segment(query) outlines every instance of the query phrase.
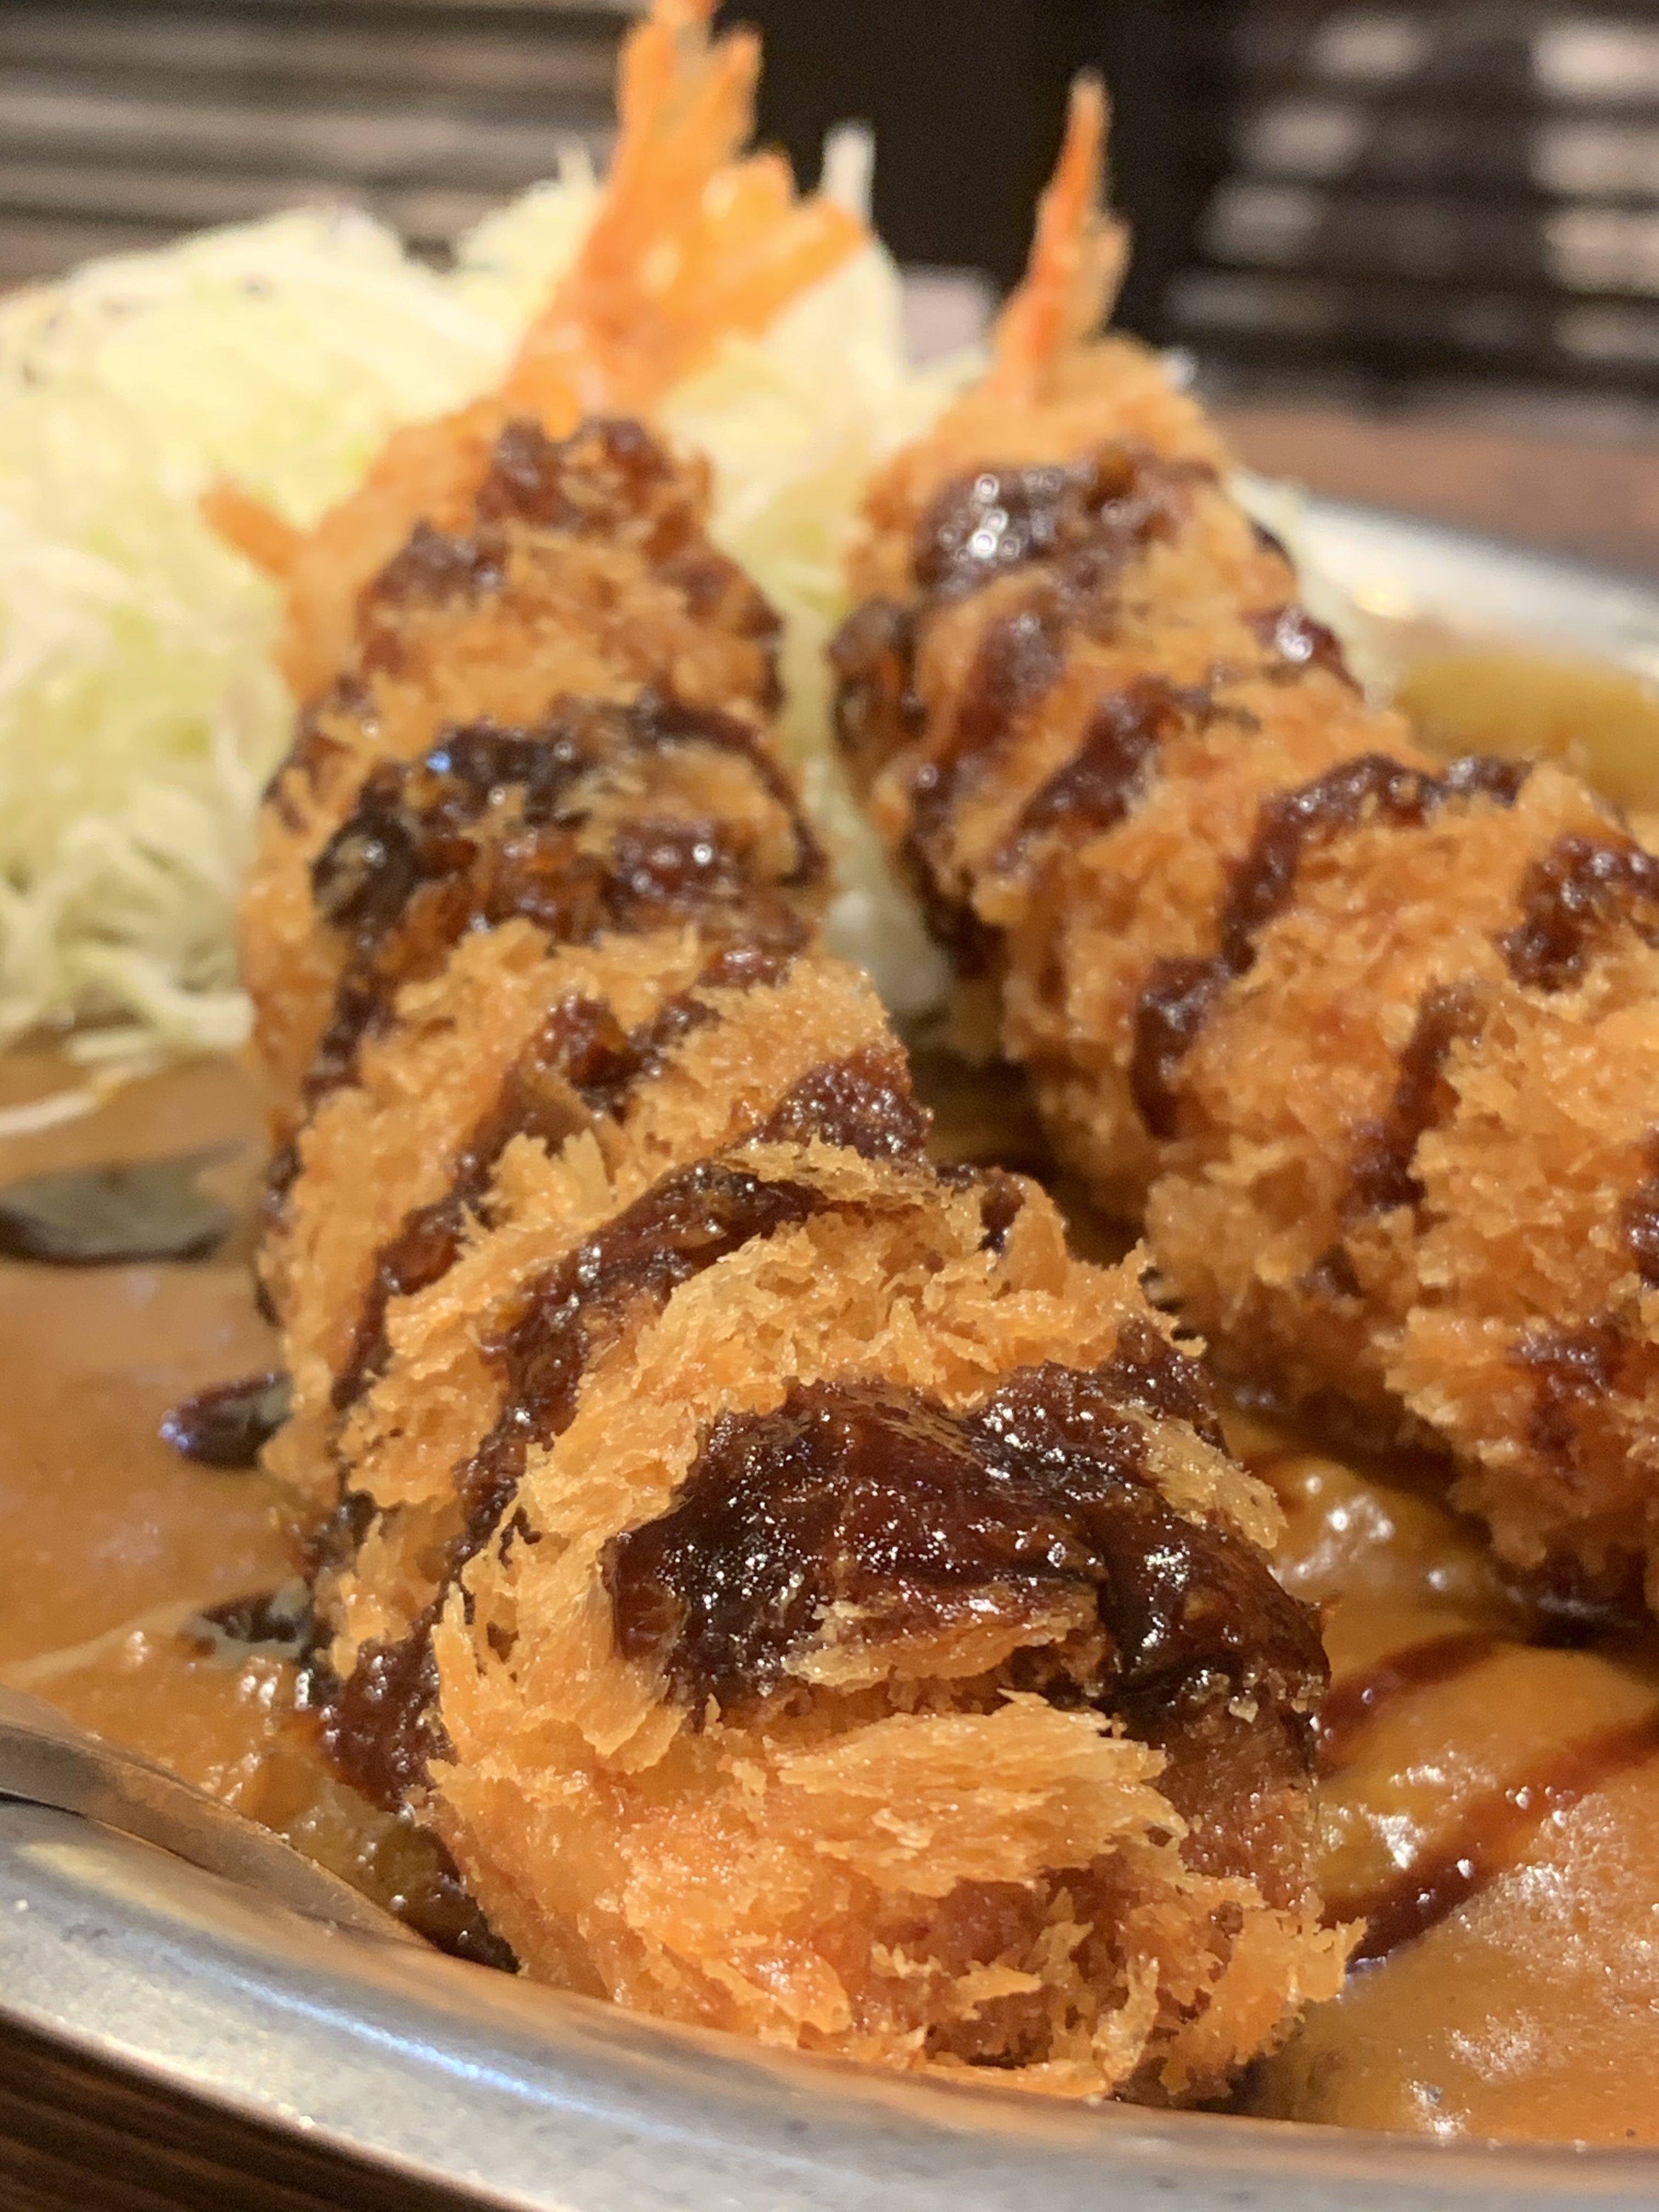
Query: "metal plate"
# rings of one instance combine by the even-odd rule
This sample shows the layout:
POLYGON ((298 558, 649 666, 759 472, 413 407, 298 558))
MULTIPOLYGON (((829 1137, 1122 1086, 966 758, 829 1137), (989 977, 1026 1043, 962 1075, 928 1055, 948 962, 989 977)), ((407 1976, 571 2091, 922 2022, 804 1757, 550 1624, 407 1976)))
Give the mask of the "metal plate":
MULTIPOLYGON (((138 2193, 82 2196, 83 2203, 484 2204, 535 2212, 1003 2212, 1271 2208, 1279 2212, 1516 2212, 1659 2202, 1659 2153, 1499 2148, 1195 2115, 1078 2108, 1002 2092, 883 2076, 673 2027, 344 1929, 325 1927, 137 1841, 63 1811, 0 1802, 0 2133, 9 2091, 7 2027, 27 2045, 173 2100, 170 2112, 211 2115, 251 2177, 245 2192, 204 2178, 202 2160, 138 2193), (283 2145, 307 2172, 275 2191, 283 2145)), ((1298 552, 1376 617, 1434 618, 1606 659, 1659 678, 1659 591, 1436 528, 1312 501, 1297 515, 1298 552)), ((97 2100, 90 2088, 38 2130, 91 2128, 97 2100)), ((73 2201, 61 2191, 4 2198, 40 2205, 73 2201)))

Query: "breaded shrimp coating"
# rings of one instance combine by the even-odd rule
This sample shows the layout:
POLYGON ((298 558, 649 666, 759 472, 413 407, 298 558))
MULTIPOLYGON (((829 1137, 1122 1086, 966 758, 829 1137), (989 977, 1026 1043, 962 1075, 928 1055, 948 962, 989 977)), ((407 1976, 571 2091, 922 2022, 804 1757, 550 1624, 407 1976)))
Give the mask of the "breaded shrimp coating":
POLYGON ((668 2014, 903 2067, 998 2066, 1035 2088, 1179 2100, 1212 2093, 1340 1981, 1347 1936, 1322 1927, 1311 1863, 1310 1720, 1325 1674, 1315 1619, 1271 1577, 1272 1501, 1226 1458, 1200 1371, 1143 1303, 1131 1267, 1109 1275, 1073 1261, 1049 1201, 1016 1177, 934 1170, 905 1063, 866 981, 822 955, 684 927, 562 945, 524 916, 464 936, 436 975, 406 984, 305 1129, 277 1244, 297 1412, 273 1453, 304 1503, 332 1676, 324 1727, 342 1773, 386 1807, 405 1805, 445 1841, 479 1905, 529 1972, 668 2014))
POLYGON ((675 460, 636 423, 591 422, 556 444, 527 423, 504 431, 465 534, 446 538, 423 524, 362 599, 352 657, 331 692, 301 717, 297 743, 267 795, 243 908, 243 966, 256 1011, 255 1042, 285 1103, 294 1100, 332 1019, 344 1024, 330 1052, 348 1065, 359 1028, 388 990, 448 942, 429 883, 455 878, 449 850, 457 838, 473 842, 487 920, 514 912, 533 891, 526 870, 563 884, 563 912, 544 918, 568 935, 627 924, 623 911, 670 908, 697 868, 815 878, 819 858, 757 735, 775 696, 775 618, 751 582, 706 539, 707 469, 675 460), (718 817, 727 835, 708 860, 699 827, 718 817), (644 823, 660 825, 661 863, 640 842, 644 823))
POLYGON ((863 602, 836 642, 843 741, 878 821, 958 960, 963 1030, 1027 1065, 1054 1147, 1107 1203, 1145 1222, 1164 1287, 1237 1382, 1306 1413, 1360 1414, 1376 1436, 1438 1443, 1455 1456, 1458 1499, 1486 1515, 1504 1559, 1597 1598, 1621 1598, 1644 1570, 1659 1604, 1659 1123, 1644 1072, 1659 1050, 1659 867, 1591 790, 1559 769, 1475 757, 1437 773, 1398 720, 1361 699, 1333 638, 1299 606, 1289 562, 1227 493, 1216 433, 1147 355, 1121 340, 1083 343, 1099 294, 1033 335, 1067 201, 1075 264, 1095 220, 1077 179, 1097 146, 1098 113, 1082 98, 1024 296, 1016 296, 988 381, 872 485, 853 582, 863 602))
POLYGON ((482 1225, 509 1202, 514 1218, 555 1210, 573 1220, 589 1217, 559 1157, 570 1139, 584 1139, 573 1155, 613 1205, 740 1136, 775 1109, 786 1089, 832 1059, 892 1060, 896 1050, 872 990, 848 971, 810 952, 793 957, 749 941, 717 949, 695 930, 661 931, 577 949, 551 945, 540 928, 525 920, 465 938, 436 977, 404 988, 382 1032, 366 1042, 356 1080, 332 1091, 303 1129, 290 1199, 264 1255, 269 1280, 280 1284, 295 1410, 268 1454, 270 1467, 322 1505, 331 1504, 341 1426, 386 1367, 407 1301, 461 1265, 482 1225))
MULTIPOLYGON (((403 982, 310 1108, 266 1265, 286 1325, 296 1409, 271 1451, 313 1528, 315 1592, 334 1680, 324 1718, 337 1765, 382 1806, 408 1805, 447 1844, 477 1902, 530 1972, 670 2014, 905 2067, 998 2066, 1036 2088, 1170 2100, 1212 2094, 1340 1982, 1347 1935, 1322 1927, 1311 1863, 1310 1719, 1324 1677, 1316 1622, 1271 1577, 1272 1501, 1226 1459, 1201 1372, 1144 1304, 1132 1267, 1108 1274, 1072 1261, 1050 1202, 1017 1177, 932 1168, 906 1063, 867 981, 811 948, 806 925, 764 884, 694 904, 676 925, 569 936, 545 924, 580 857, 557 848, 516 914, 499 910, 465 837, 433 841, 428 877, 451 943, 435 972, 403 982)), ((368 908, 407 890, 406 839, 363 836, 355 879, 368 908)))
POLYGON ((745 1108, 720 1129, 724 1085, 668 1060, 610 1127, 512 1146, 462 1258, 392 1322, 389 1355, 340 1440, 347 1500, 320 1583, 340 1684, 326 1722, 343 1771, 383 1802, 409 1802, 444 1839, 493 1924, 532 1972, 642 2008, 794 2045, 908 2067, 996 2066, 1031 2087, 1170 2100, 1212 2093, 1340 1978, 1346 1937, 1320 1926, 1309 1865, 1308 1717, 1323 1670, 1313 1617, 1277 1588, 1258 1547, 1276 1525, 1267 1495, 1225 1459, 1201 1372, 1143 1304, 1131 1267, 1108 1274, 1072 1261, 1048 1200, 1015 1178, 942 1176, 921 1154, 925 1122, 865 983, 811 954, 779 979, 698 994, 714 1017, 683 1051, 744 1068, 745 1108), (866 1043, 802 1070, 861 1011, 866 1043), (814 1000, 838 1009, 811 1044, 799 1033, 814 1000))

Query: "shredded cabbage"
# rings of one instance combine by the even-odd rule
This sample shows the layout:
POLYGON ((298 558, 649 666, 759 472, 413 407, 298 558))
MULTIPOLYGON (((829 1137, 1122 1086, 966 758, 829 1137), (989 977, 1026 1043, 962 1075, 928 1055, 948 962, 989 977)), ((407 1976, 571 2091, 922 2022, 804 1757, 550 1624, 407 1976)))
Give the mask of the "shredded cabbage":
MULTIPOLYGON (((392 426, 455 407, 497 378, 525 322, 580 243, 597 196, 591 170, 574 158, 554 182, 538 186, 462 239, 447 276, 411 261, 392 234, 361 214, 302 210, 89 265, 58 285, 0 306, 0 1045, 42 1024, 80 1024, 69 1046, 103 1080, 171 1050, 228 1048, 246 1034, 247 1009, 235 982, 233 916, 258 792, 287 743, 293 708, 270 663, 278 610, 271 586, 202 522, 196 501, 216 476, 230 476, 303 525, 349 490, 392 426)), ((913 374, 904 362, 896 270, 874 246, 797 302, 762 339, 732 343, 663 410, 669 434, 711 454, 716 471, 715 536, 751 571, 787 623, 788 742, 842 866, 837 940, 910 1010, 937 993, 939 975, 840 778, 828 739, 823 644, 843 611, 841 561, 865 478, 878 459, 925 426, 962 369, 913 374)))

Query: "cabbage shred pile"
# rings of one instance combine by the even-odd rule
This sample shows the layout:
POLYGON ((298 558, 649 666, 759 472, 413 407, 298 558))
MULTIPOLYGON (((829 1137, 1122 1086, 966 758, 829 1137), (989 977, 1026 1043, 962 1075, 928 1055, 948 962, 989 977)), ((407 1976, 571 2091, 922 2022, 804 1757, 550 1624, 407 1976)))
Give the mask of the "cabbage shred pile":
MULTIPOLYGON (((116 1074, 175 1051, 232 1048, 246 1034, 247 1008, 235 981, 234 913, 259 790, 289 742, 294 708, 270 662, 279 611, 273 586, 206 527, 197 501, 215 477, 229 477, 302 526, 350 489, 392 427, 453 409, 497 380, 522 329, 580 242, 597 195, 592 173, 575 163, 463 238, 447 274, 412 262, 392 235, 360 213, 303 210, 101 263, 0 307, 0 1045, 43 1027, 74 1027, 70 1052, 116 1074)), ((964 366, 919 374, 906 367, 895 268, 872 246, 796 303, 760 340, 732 341, 661 410, 668 434, 710 454, 716 473, 715 537, 750 570, 787 622, 785 737, 842 864, 836 936, 905 1006, 924 1002, 935 985, 913 920, 886 877, 832 761, 822 646, 843 611, 842 560, 864 481, 878 460, 926 427, 964 366)))

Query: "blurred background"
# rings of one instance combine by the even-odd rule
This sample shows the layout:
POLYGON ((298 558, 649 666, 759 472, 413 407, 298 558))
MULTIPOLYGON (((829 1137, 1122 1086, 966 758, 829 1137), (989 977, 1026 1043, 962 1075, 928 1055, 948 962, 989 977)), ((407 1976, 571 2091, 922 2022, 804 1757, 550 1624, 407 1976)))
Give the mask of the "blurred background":
MULTIPOLYGON (((1498 0, 1357 5, 1334 0, 747 0, 726 13, 759 24, 768 38, 762 123, 810 175, 828 125, 859 115, 877 125, 876 219, 913 277, 914 333, 925 349, 972 334, 1020 266, 1035 194, 1054 156, 1067 76, 1085 63, 1105 70, 1115 97, 1115 182, 1138 241, 1121 319, 1158 343, 1182 349, 1252 460, 1355 495, 1443 513, 1645 568, 1659 568, 1659 471, 1627 464, 1659 448, 1659 0, 1600 8, 1498 0)), ((502 0, 469 7, 420 0, 0 0, 0 284, 48 276, 83 258, 319 197, 362 201, 428 252, 552 164, 562 141, 606 149, 614 49, 630 10, 625 1, 502 0)))

